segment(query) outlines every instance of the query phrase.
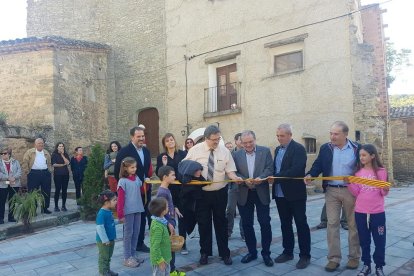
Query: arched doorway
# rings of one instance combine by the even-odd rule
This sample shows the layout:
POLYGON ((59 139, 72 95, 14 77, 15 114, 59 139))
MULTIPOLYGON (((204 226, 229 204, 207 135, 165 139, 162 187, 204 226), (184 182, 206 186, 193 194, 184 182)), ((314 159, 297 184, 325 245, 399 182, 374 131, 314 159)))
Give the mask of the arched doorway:
POLYGON ((138 115, 138 119, 137 124, 143 124, 145 127, 146 144, 151 153, 151 157, 155 157, 159 155, 159 114, 157 108, 146 108, 148 109, 141 110, 138 115))

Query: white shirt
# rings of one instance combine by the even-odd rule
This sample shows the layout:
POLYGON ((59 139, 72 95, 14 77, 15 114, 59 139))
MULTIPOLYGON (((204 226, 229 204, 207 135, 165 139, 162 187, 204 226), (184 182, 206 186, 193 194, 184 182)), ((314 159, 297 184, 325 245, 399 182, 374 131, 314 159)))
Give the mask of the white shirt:
POLYGON ((39 151, 36 150, 36 156, 33 165, 31 169, 38 170, 43 170, 48 169, 47 164, 46 158, 43 150, 39 152, 39 151))
MULTIPOLYGON (((231 172, 237 171, 233 158, 230 152, 224 145, 219 145, 213 152, 214 156, 214 168, 213 181, 216 182, 222 181, 226 179, 226 173, 231 172)), ((208 162, 210 153, 210 149, 205 142, 203 142, 192 147, 189 151, 185 159, 186 160, 191 160, 199 162, 203 167, 202 175, 207 180, 208 168, 208 162)), ((228 183, 222 182, 220 183, 215 183, 203 187, 203 190, 208 191, 214 191, 219 190, 225 187, 228 183)))

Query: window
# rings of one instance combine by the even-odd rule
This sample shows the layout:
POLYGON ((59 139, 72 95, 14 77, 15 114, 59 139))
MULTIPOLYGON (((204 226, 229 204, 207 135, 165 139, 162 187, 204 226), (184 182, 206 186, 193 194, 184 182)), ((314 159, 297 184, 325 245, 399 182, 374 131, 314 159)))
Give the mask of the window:
POLYGON ((299 71, 304 69, 303 68, 303 51, 297 51, 295 52, 287 53, 279 55, 274 56, 274 73, 278 75, 281 74, 299 71))
POLYGON ((356 131, 355 134, 355 140, 359 142, 360 140, 361 142, 361 132, 360 131, 356 131))
POLYGON ((305 142, 305 148, 307 153, 316 153, 316 139, 312 138, 304 138, 305 142))

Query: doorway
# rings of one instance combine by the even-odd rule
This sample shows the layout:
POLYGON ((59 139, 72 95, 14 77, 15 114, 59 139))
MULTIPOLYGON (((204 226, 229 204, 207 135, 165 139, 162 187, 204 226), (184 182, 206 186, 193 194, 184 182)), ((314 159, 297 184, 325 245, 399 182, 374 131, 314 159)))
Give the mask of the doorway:
POLYGON ((147 108, 139 112, 138 117, 137 125, 142 124, 146 127, 144 132, 145 134, 146 145, 150 152, 152 158, 159 156, 159 114, 157 108, 147 108))

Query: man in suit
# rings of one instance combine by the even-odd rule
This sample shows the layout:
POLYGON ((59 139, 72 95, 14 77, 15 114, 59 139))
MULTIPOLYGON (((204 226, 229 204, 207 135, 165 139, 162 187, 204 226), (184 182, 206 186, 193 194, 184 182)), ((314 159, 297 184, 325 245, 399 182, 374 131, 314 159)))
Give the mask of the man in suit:
MULTIPOLYGON (((144 129, 140 127, 133 127, 130 131, 131 142, 126 146, 121 149, 117 155, 114 168, 114 175, 118 181, 121 163, 123 159, 127 157, 131 157, 135 159, 137 163, 137 169, 136 173, 142 182, 147 178, 151 177, 152 173, 152 166, 150 153, 148 149, 144 146, 145 138, 144 129)), ((148 204, 151 199, 151 185, 145 183, 141 188, 141 195, 145 210, 145 215, 141 215, 141 223, 140 230, 137 247, 137 251, 148 252, 150 251, 148 247, 144 244, 145 232, 146 218, 149 226, 151 222, 150 215, 148 211, 148 204)))
POLYGON ((253 226, 254 222, 254 210, 256 206, 257 217, 261 231, 262 257, 266 266, 273 266, 273 262, 270 256, 270 247, 272 236, 270 221, 270 199, 269 184, 266 178, 273 175, 273 164, 270 149, 256 145, 256 137, 254 131, 248 130, 241 133, 241 139, 243 148, 234 153, 234 159, 237 170, 237 175, 244 179, 249 179, 239 185, 239 191, 237 201, 244 231, 245 241, 249 251, 250 252, 241 259, 241 263, 247 263, 253 260, 257 259, 256 238, 253 226))
MULTIPOLYGON (((328 263, 325 267, 326 271, 331 272, 335 271, 339 267, 341 260, 340 223, 341 209, 344 208, 349 230, 348 233, 348 243, 349 251, 348 256, 347 269, 357 269, 359 265, 359 260, 361 255, 358 234, 354 216, 355 198, 347 188, 347 184, 342 180, 324 180, 322 184, 325 194, 326 211, 328 223, 327 224, 328 263)), ((311 182, 309 178, 319 176, 322 172, 322 176, 345 176, 354 174, 359 157, 359 153, 360 145, 348 139, 348 135, 349 129, 346 123, 342 121, 337 121, 332 124, 330 131, 330 142, 322 145, 317 158, 314 162, 305 179, 306 185, 311 182)))
MULTIPOLYGON (((306 212, 306 202, 307 196, 306 187, 301 179, 274 179, 274 184, 272 188, 272 195, 275 200, 280 218, 284 252, 274 259, 276 263, 283 263, 293 259, 293 253, 295 241, 292 223, 293 217, 296 225, 299 247, 300 251, 299 256, 300 258, 296 265, 297 269, 304 269, 309 265, 311 256, 310 251, 311 244, 310 231, 307 221, 306 212)), ((305 175, 307 155, 304 147, 292 139, 292 127, 288 124, 281 124, 277 129, 276 133, 277 139, 280 144, 275 150, 274 167, 274 177, 301 177, 305 175)))

